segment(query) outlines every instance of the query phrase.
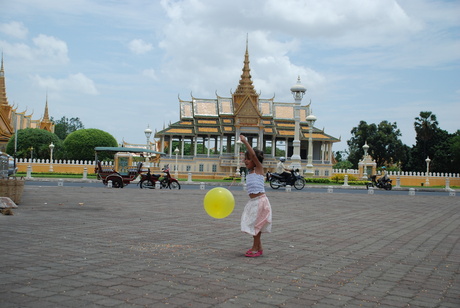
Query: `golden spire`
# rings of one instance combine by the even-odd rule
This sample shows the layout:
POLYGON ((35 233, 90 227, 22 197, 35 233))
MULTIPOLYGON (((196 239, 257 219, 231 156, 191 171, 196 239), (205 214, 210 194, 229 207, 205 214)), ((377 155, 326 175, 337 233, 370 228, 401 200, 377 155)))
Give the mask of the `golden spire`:
POLYGON ((0 106, 8 106, 8 103, 6 93, 6 89, 4 73, 4 68, 3 55, 3 51, 2 53, 1 63, 0 72, 0 106))
POLYGON ((49 122, 48 104, 48 99, 46 95, 46 101, 44 114, 43 118, 43 122, 49 122))
POLYGON ((250 63, 249 59, 248 46, 248 39, 247 37, 246 44, 246 48, 244 64, 242 71, 243 71, 239 84, 234 94, 239 95, 243 94, 250 95, 254 95, 258 96, 255 90, 251 79, 249 63, 250 63))

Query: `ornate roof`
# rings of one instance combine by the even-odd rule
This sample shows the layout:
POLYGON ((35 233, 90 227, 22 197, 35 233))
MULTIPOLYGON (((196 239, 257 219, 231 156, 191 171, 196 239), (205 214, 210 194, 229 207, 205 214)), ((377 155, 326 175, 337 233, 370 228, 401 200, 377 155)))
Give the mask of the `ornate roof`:
MULTIPOLYGON (((301 139, 309 139, 309 128, 306 118, 311 113, 309 104, 304 106, 294 103, 275 102, 274 98, 261 99, 255 90, 250 75, 248 46, 247 41, 242 75, 237 88, 231 97, 223 97, 216 95, 216 99, 200 99, 193 97, 188 101, 179 99, 180 109, 180 120, 155 134, 156 138, 166 135, 194 136, 199 135, 235 135, 235 126, 254 126, 263 128, 264 134, 281 137, 294 138, 295 124, 294 120, 295 108, 299 109, 301 139)), ((336 142, 340 140, 314 128, 314 139, 336 142)), ((300 88, 300 76, 297 86, 302 91, 305 87, 300 88)))

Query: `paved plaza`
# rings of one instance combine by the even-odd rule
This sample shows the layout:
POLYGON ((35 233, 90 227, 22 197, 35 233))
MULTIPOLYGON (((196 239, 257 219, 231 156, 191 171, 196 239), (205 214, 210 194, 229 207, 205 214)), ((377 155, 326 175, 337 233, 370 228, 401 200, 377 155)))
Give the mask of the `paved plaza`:
POLYGON ((202 202, 207 189, 157 190, 118 189, 86 187, 67 187, 26 186, 21 203, 12 216, 0 215, 1 238, 0 307, 290 307, 460 307, 460 201, 458 197, 442 196, 376 195, 341 193, 312 193, 307 190, 293 193, 268 189, 267 193, 273 207, 273 233, 261 235, 265 254, 258 258, 246 258, 243 253, 251 247, 252 237, 239 231, 239 219, 248 198, 244 191, 233 191, 236 203, 234 212, 226 218, 218 220, 210 217, 204 211, 202 202))

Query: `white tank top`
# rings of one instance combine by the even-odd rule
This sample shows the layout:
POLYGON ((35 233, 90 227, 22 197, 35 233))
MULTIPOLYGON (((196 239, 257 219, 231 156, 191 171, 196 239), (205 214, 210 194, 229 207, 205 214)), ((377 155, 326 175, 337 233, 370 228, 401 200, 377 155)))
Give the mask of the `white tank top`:
POLYGON ((264 180, 264 175, 256 174, 255 172, 253 173, 249 173, 246 178, 247 191, 249 195, 250 194, 265 193, 264 180))

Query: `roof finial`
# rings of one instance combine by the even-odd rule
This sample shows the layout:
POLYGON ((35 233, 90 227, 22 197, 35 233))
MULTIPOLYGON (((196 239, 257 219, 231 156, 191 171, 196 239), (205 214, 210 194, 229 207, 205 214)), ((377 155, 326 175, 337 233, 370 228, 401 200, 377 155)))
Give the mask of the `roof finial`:
POLYGON ((247 94, 257 96, 257 94, 252 83, 252 81, 250 73, 249 60, 248 43, 248 38, 247 36, 246 45, 246 49, 245 54, 244 63, 242 71, 243 71, 239 84, 234 94, 242 95, 243 94, 247 94))
POLYGON ((3 49, 2 51, 1 61, 0 72, 0 77, 4 77, 4 64, 3 53, 3 49))
POLYGON ((48 93, 46 93, 46 99, 45 108, 43 120, 45 123, 45 121, 48 122, 49 120, 48 104, 48 93))
POLYGON ((248 52, 248 34, 247 32, 246 45, 246 52, 248 52))

